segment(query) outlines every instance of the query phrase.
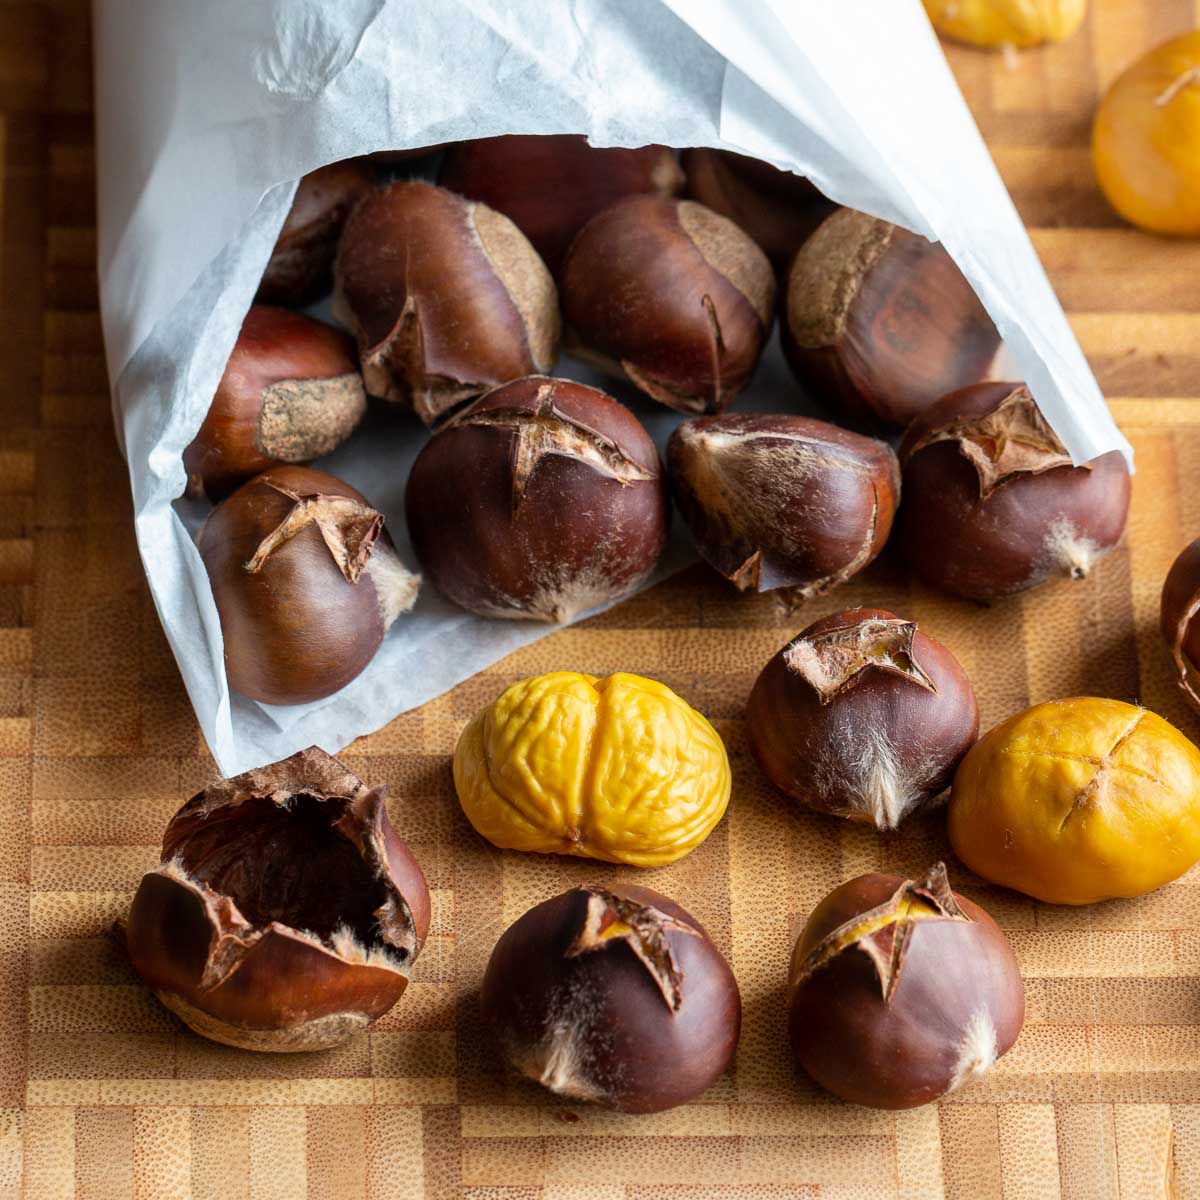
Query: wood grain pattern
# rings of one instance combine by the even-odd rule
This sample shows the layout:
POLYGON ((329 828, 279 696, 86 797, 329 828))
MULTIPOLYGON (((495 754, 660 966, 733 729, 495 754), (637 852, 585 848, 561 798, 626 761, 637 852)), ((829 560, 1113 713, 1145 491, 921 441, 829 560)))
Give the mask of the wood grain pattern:
POLYGON ((434 898, 434 929, 408 995, 369 1035, 333 1052, 298 1058, 257 1057, 202 1042, 183 1031, 140 987, 104 930, 123 909, 171 811, 213 773, 140 574, 123 465, 113 444, 97 312, 87 7, 70 0, 0 0, 0 707, 0 1198, 115 1200, 125 1197, 537 1200, 798 1200, 802 1198, 1115 1200, 1200 1195, 1200 871, 1142 900, 1058 910, 985 885, 951 863, 954 880, 1009 931, 1029 985, 1029 1022, 1017 1046, 984 1081, 932 1108, 894 1115, 841 1106, 792 1072, 782 1051, 782 980, 789 947, 812 904, 841 879, 870 868, 915 872, 948 851, 938 816, 915 821, 892 839, 792 810, 766 787, 746 755, 741 709, 757 669, 790 634, 821 612, 866 601, 914 615, 957 651, 979 688, 985 728, 1029 702, 1085 691, 1142 701, 1198 737, 1200 722, 1182 706, 1155 628, 1159 583, 1178 548, 1200 528, 1200 245, 1152 239, 1120 225, 1094 187, 1085 145, 1096 94, 1141 48, 1200 23, 1200 0, 1094 0, 1087 28, 1068 45, 1005 59, 957 49, 949 57, 1139 462, 1129 537, 1089 582, 1049 586, 990 611, 950 601, 915 584, 889 559, 830 598, 786 617, 770 599, 738 597, 698 567, 596 620, 542 641, 356 744, 344 757, 367 780, 392 786, 392 818, 426 865, 434 898), (737 970, 747 1016, 736 1069, 697 1104, 653 1117, 629 1118, 558 1103, 500 1074, 480 1031, 474 992, 496 935, 529 905, 575 882, 634 877, 677 898, 704 921, 737 970), (736 789, 728 818, 698 852, 651 873, 497 852, 472 835, 455 803, 445 759, 468 716, 515 677, 563 666, 598 673, 628 668, 661 678, 712 717, 731 749, 736 789))

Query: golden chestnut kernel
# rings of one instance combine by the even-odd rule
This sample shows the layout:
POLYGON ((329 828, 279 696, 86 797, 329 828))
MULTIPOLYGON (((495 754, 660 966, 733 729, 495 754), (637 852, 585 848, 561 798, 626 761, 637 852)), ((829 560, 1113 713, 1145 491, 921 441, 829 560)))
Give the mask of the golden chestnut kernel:
POLYGON ((509 1065, 558 1095, 633 1113, 657 1112, 694 1100, 722 1075, 732 1063, 740 1032, 741 1003, 737 983, 729 966, 697 920, 668 898, 641 886, 578 886, 529 910, 503 933, 492 954, 483 979, 481 1002, 484 1019, 509 1065))
POLYGON ((958 764, 978 734, 978 710, 971 682, 953 654, 911 622, 884 610, 863 608, 836 613, 812 624, 770 660, 754 685, 747 707, 746 728, 750 745, 765 775, 783 792, 815 810, 873 824, 882 831, 896 828, 909 814, 932 805, 950 784, 958 764))
POLYGON ((366 411, 366 397, 352 340, 342 331, 303 315, 280 308, 254 304, 248 312, 208 412, 193 442, 183 451, 189 497, 219 499, 250 478, 271 467, 286 463, 303 464, 332 451, 354 431, 366 411))
POLYGON ((1038 585, 1055 574, 1078 580, 1087 576, 1096 562, 1119 542, 1125 526, 1130 494, 1130 477, 1123 455, 1114 450, 1078 468, 1023 384, 993 381, 951 394, 913 421, 900 448, 904 499, 898 519, 900 545, 917 572, 931 585, 971 599, 987 601, 1038 585))
POLYGON ((1024 1018, 1024 990, 1016 959, 1002 931, 984 910, 951 890, 943 863, 936 863, 921 880, 878 874, 862 875, 831 891, 814 910, 794 948, 789 979, 789 1033, 797 1063, 820 1085, 849 1102, 883 1109, 903 1109, 930 1103, 986 1073, 1017 1040, 1024 1018))
POLYGON ((1087 0, 924 0, 925 9, 938 32, 957 41, 988 48, 1026 48, 1044 43, 1065 41, 1078 31, 1086 15, 1087 0))
POLYGON ((511 135, 458 142, 447 150, 439 178, 440 186, 482 203, 508 216, 527 237, 553 274, 557 274, 571 241, 588 220, 610 204, 627 195, 641 193, 672 195, 682 188, 684 176, 672 150, 657 144, 636 148, 592 147, 583 135, 511 135))
POLYGON ((372 789, 315 746, 282 761, 208 786, 177 811, 165 832, 161 864, 142 878, 124 930, 132 965, 167 1008, 202 1037, 246 1049, 279 1052, 318 1050, 334 1046, 362 1031, 399 1000, 430 926, 430 897, 421 868, 388 819, 383 789, 372 789))
POLYGON ((653 399, 682 412, 703 413, 722 411, 749 381, 759 361, 772 321, 775 284, 769 261, 751 238, 732 222, 697 203, 661 196, 636 195, 617 202, 593 218, 573 241, 561 272, 562 303, 572 354, 634 384, 653 399))
POLYGON ((345 228, 337 256, 335 311, 356 333, 367 392, 410 407, 429 426, 458 406, 495 385, 553 366, 560 330, 557 296, 551 274, 521 231, 503 214, 426 182, 395 182, 357 207, 345 228))
POLYGON ((796 416, 741 413, 691 419, 680 424, 670 438, 667 456, 673 495, 702 556, 739 589, 761 592, 788 586, 804 597, 824 593, 864 569, 884 547, 900 495, 900 469, 894 451, 885 443, 824 422, 796 416))
POLYGON ((1200 665, 1200 538, 1184 548, 1174 562, 1164 583, 1161 599, 1161 627, 1163 636, 1171 652, 1179 685, 1191 703, 1200 710, 1200 694, 1194 676, 1200 665))
POLYGON ((1000 345, 1000 336, 959 268, 941 245, 856 210, 842 208, 830 215, 799 250, 788 273, 781 324, 782 345, 792 370, 814 400, 829 408, 840 419, 859 426, 901 428, 948 392, 986 378, 1000 345))
POLYGON ((245 484, 215 508, 201 530, 197 545, 210 579, 224 641, 226 674, 231 688, 265 704, 292 705, 320 699, 341 689, 367 667, 395 618, 413 606, 421 579, 403 567, 383 526, 383 518, 354 488, 323 472, 300 466, 271 469, 245 484))

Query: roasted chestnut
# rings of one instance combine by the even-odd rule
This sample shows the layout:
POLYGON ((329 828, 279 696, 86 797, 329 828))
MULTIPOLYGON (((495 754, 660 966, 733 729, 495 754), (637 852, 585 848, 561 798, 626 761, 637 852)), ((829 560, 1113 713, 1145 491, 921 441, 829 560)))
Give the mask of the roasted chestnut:
POLYGON ((482 396, 435 434, 420 451, 409 476, 405 502, 409 531, 417 558, 437 588, 452 601, 483 616, 567 622, 578 613, 633 592, 651 571, 665 544, 669 520, 669 500, 655 445, 632 413, 603 392, 574 382, 535 376, 511 382, 482 396))
POLYGON ((741 999, 733 972, 699 923, 679 905, 647 888, 626 885, 575 887, 529 910, 502 934, 487 965, 481 992, 482 1011, 508 1064, 558 1095, 634 1113, 658 1112, 693 1100, 719 1078, 732 1062, 740 1031, 741 999))
POLYGON ((285 463, 305 463, 333 450, 351 434, 366 411, 366 399, 353 342, 345 333, 314 319, 280 308, 254 304, 248 312, 208 412, 193 442, 183 451, 189 497, 218 499, 263 470, 285 463))
POLYGON ((775 284, 769 261, 750 237, 729 220, 694 202, 641 194, 618 201, 592 219, 572 243, 561 272, 562 300, 570 353, 632 383, 655 400, 685 413, 722 411, 752 377, 771 325, 775 284))
POLYGON ((300 307, 316 301, 329 292, 332 285, 332 269, 338 241, 345 222, 355 204, 376 187, 376 176, 362 160, 352 159, 333 163, 309 173, 300 179, 294 199, 260 283, 256 298, 259 302, 300 307))
POLYGON ((627 195, 639 193, 677 194, 685 179, 673 151, 658 144, 636 148, 592 147, 583 135, 512 135, 463 141, 452 146, 445 155, 439 179, 440 185, 505 214, 522 230, 554 274, 558 272, 570 242, 587 221, 611 203, 627 195))
POLYGON ((1200 710, 1200 695, 1194 675, 1200 665, 1200 538, 1187 545, 1175 560, 1165 580, 1161 600, 1161 630, 1172 655, 1179 685, 1191 703, 1200 710))
POLYGON ((161 865, 142 877, 124 931, 133 967, 169 1009, 201 1036, 246 1049, 283 1052, 330 1048, 358 1033, 395 1004, 404 990, 430 925, 430 896, 419 864, 391 826, 384 803, 385 789, 370 789, 336 760, 314 747, 274 764, 210 785, 177 811, 165 832, 161 865))
POLYGON ((767 663, 752 689, 746 713, 746 731, 753 753, 767 777, 786 794, 817 810, 893 830, 911 812, 928 806, 948 788, 958 764, 978 737, 979 715, 972 684, 951 651, 919 630, 916 623, 879 609, 862 608, 833 614, 810 625, 767 663))
POLYGON ((546 267, 520 230, 503 214, 426 182, 396 182, 359 204, 346 225, 337 256, 335 310, 357 337, 367 392, 410 407, 429 426, 452 409, 490 387, 552 366, 561 329, 555 285, 546 267))
POLYGON ((789 983, 789 1033, 798 1064, 819 1084, 845 1100, 875 1108, 902 1109, 929 1103, 982 1075, 1016 1042, 1024 1019, 1024 990, 1015 957, 1002 931, 984 910, 951 890, 943 863, 936 863, 921 881, 880 874, 865 874, 832 890, 813 911, 793 951, 789 983))
POLYGON ((270 469, 242 486, 213 510, 201 530, 197 544, 211 583, 223 633, 226 671, 230 687, 254 700, 281 705, 305 703, 334 693, 355 678, 370 661, 396 617, 414 605, 420 580, 402 565, 383 526, 383 518, 355 489, 328 474, 308 468, 288 466, 270 469))
POLYGON ((703 558, 740 589, 762 591, 793 586, 803 596, 821 594, 859 572, 875 558, 888 538, 901 491, 897 457, 885 442, 856 434, 821 421, 786 415, 728 414, 685 421, 676 428, 668 444, 667 459, 673 495, 703 558))
POLYGON ((902 427, 947 393, 986 378, 1000 345, 999 334, 957 265, 941 245, 856 210, 841 209, 827 218, 799 250, 788 273, 780 331, 785 355, 799 381, 840 420, 866 427, 902 427))
POLYGON ((926 583, 974 600, 987 601, 1035 586, 1056 573, 1079 580, 1122 538, 1130 497, 1130 476, 1122 454, 1113 450, 1078 468, 1022 383, 989 382, 964 389, 943 399, 912 422, 900 449, 904 499, 898 519, 899 541, 908 559, 926 583))

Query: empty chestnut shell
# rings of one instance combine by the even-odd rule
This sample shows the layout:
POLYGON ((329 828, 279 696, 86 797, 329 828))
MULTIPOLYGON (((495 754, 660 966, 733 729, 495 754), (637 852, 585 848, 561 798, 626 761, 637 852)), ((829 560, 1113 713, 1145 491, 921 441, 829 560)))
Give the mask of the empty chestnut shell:
POLYGON ((908 559, 925 581, 946 591, 982 602, 1035 586, 1055 574, 1079 580, 1122 538, 1130 498, 1130 476, 1122 454, 1114 450, 1078 468, 1023 384, 990 381, 949 395, 912 422, 900 449, 904 497, 898 521, 900 543, 908 559))
POLYGON ((335 312, 356 334, 367 392, 410 407, 429 426, 460 404, 494 385, 552 367, 561 328, 555 287, 547 268, 519 229, 503 214, 425 182, 395 182, 358 206, 347 223, 337 256, 335 312))
POLYGON ((376 187, 376 176, 362 160, 352 159, 330 164, 300 178, 294 199, 260 283, 256 298, 259 302, 300 307, 316 301, 329 292, 332 285, 332 270, 338 241, 347 218, 356 203, 376 187))
POLYGON ((406 514, 415 555, 438 589, 458 605, 484 616, 567 622, 576 614, 634 591, 652 570, 665 544, 669 521, 669 500, 655 445, 632 413, 600 390, 569 381, 536 376, 511 382, 486 394, 445 425, 424 445, 411 470, 406 491, 406 514))
POLYGON ((865 608, 836 613, 812 624, 771 659, 755 682, 747 707, 746 728, 752 750, 766 776, 786 794, 819 811, 871 823, 881 830, 894 829, 909 813, 929 805, 950 785, 956 767, 978 737, 979 715, 972 685, 957 660, 943 645, 921 632, 915 623, 883 610, 865 608))
POLYGON ((739 589, 761 591, 793 586, 803 596, 818 595, 858 573, 874 559, 888 538, 901 491, 897 457, 887 444, 814 419, 785 415, 727 414, 685 421, 676 428, 668 443, 667 460, 673 495, 702 556, 739 589))
POLYGON ((529 910, 501 935, 488 964, 481 989, 481 1008, 507 1062, 554 1093, 633 1113, 656 1112, 691 1101, 718 1079, 732 1063, 740 1031, 741 999, 733 972, 699 923, 676 903, 647 888, 626 885, 588 886, 574 888, 529 910))
POLYGON ((1200 710, 1200 694, 1194 676, 1200 662, 1200 538, 1185 548, 1175 560, 1165 580, 1161 600, 1161 627, 1163 636, 1172 654, 1179 685, 1193 706, 1200 710))
POLYGON ((254 304, 248 312, 208 412, 193 442, 183 451, 189 497, 219 499, 261 471, 285 463, 305 463, 332 451, 350 435, 366 411, 366 397, 352 340, 345 333, 323 323, 282 308, 254 304))
POLYGON ((672 150, 658 144, 636 148, 592 147, 583 135, 511 135, 459 142, 447 150, 439 178, 440 185, 505 214, 521 229, 555 275, 573 238, 589 219, 616 200, 638 193, 676 194, 685 178, 672 150))
POLYGON ((430 925, 430 897, 421 868, 388 819, 383 789, 370 789, 336 760, 314 747, 274 764, 211 785, 178 810, 165 832, 161 865, 142 877, 124 931, 133 967, 170 1010, 202 1037, 247 1049, 282 1052, 324 1049, 345 1041, 392 1007, 401 995, 430 925))
POLYGON ((685 413, 721 412, 748 382, 758 363, 771 325, 775 284, 769 261, 751 238, 729 220, 694 202, 641 194, 618 201, 592 219, 573 241, 561 272, 562 303, 572 354, 630 382, 655 400, 685 413))
POLYGON ((355 489, 328 474, 307 467, 273 467, 241 487, 213 510, 200 532, 197 545, 210 579, 224 639, 225 665, 230 686, 247 697, 267 703, 291 706, 333 694, 356 677, 371 660, 396 616, 412 607, 421 580, 403 567, 383 526, 383 518, 355 489))
POLYGON ((936 863, 921 881, 880 874, 863 875, 834 889, 813 911, 793 951, 789 983, 789 1030, 797 1062, 819 1084, 845 1100, 870 1107, 896 1109, 915 1107, 935 1100, 985 1073, 1017 1040, 1024 1018, 1024 990, 1015 957, 1002 931, 985 911, 950 889, 943 863, 936 863))
POLYGON ((842 209, 829 216, 799 250, 788 273, 781 329, 783 349, 797 379, 840 420, 866 427, 902 427, 945 394, 986 378, 1000 344, 999 334, 955 262, 940 245, 856 210, 842 209))

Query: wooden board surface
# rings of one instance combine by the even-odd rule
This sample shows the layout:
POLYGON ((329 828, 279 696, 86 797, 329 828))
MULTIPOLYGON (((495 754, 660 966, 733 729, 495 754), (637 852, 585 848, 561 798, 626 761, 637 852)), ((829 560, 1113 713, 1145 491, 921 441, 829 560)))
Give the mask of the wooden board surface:
POLYGON ((76 0, 0 3, 0 1198, 110 1200, 126 1197, 426 1197, 430 1200, 799 1200, 803 1197, 1109 1200, 1200 1195, 1200 871, 1142 900, 1075 909, 1048 907, 981 884, 952 862, 952 878, 1009 932, 1027 980, 1030 1012, 1020 1042, 987 1079, 937 1106, 893 1116, 837 1104, 792 1072, 783 1051, 782 990, 788 948, 811 905, 839 880, 874 867, 913 872, 947 851, 938 817, 913 822, 893 839, 796 812, 766 788, 747 757, 740 712, 757 668, 817 612, 868 601, 917 617, 960 655, 979 689, 985 727, 1033 701, 1086 691, 1142 701, 1199 738, 1200 721, 1181 706, 1155 626, 1159 586, 1173 555, 1200 527, 1200 244, 1157 241, 1121 226, 1104 205, 1090 173, 1085 141, 1096 94, 1143 47, 1200 23, 1196 0, 1093 0, 1089 26, 1070 43, 1017 60, 954 50, 952 62, 1120 422, 1140 462, 1127 541, 1089 582, 1048 586, 990 611, 948 601, 911 584, 893 562, 788 618, 768 599, 741 599, 698 568, 586 625, 551 636, 352 747, 345 760, 371 782, 391 785, 393 819, 424 861, 435 896, 435 928, 408 995, 369 1035, 334 1053, 284 1058, 223 1050, 183 1032, 141 989, 103 931, 125 906, 170 814, 212 771, 140 574, 123 466, 114 445, 96 308, 93 167, 86 7, 76 0), (492 851, 464 826, 450 784, 446 757, 467 717, 514 677, 558 667, 634 670, 664 679, 714 719, 732 751, 736 789, 728 817, 701 849, 672 867, 636 876, 684 903, 707 924, 739 975, 747 1016, 735 1072, 695 1105, 653 1118, 624 1118, 556 1102, 499 1076, 480 1039, 474 992, 495 936, 529 905, 573 883, 635 872, 492 851))

